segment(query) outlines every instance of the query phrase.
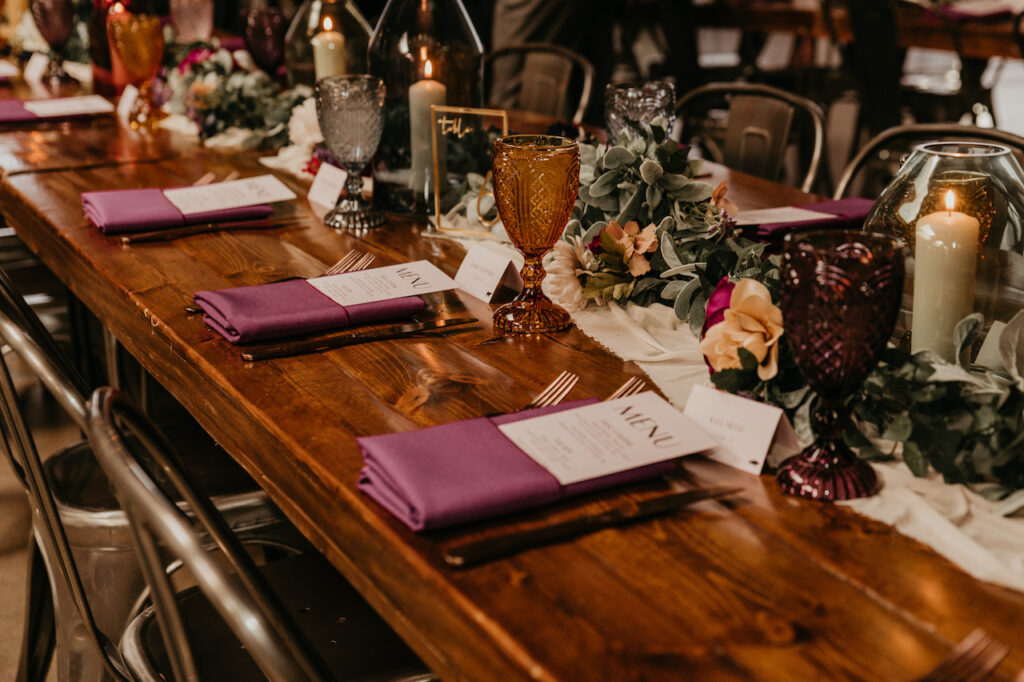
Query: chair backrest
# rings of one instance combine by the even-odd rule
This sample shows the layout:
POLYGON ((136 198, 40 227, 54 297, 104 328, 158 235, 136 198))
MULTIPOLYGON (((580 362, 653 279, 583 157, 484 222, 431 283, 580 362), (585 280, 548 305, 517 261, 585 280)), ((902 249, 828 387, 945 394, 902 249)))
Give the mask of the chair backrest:
POLYGON ((331 675, 266 584, 259 571, 217 509, 180 468, 168 442, 152 422, 111 387, 96 390, 89 404, 87 431, 91 445, 131 523, 143 571, 151 590, 158 622, 175 678, 178 682, 199 680, 175 594, 158 547, 165 549, 188 568, 200 588, 264 673, 272 680, 330 680, 331 675), (230 573, 205 547, 204 537, 212 539, 234 572, 230 573), (171 500, 178 496, 188 505, 188 516, 171 500))
POLYGON ((833 196, 837 199, 844 197, 861 171, 884 151, 896 150, 898 155, 910 151, 916 144, 928 141, 951 140, 987 141, 1006 145, 1020 158, 1024 157, 1024 138, 998 129, 968 126, 951 123, 939 123, 935 124, 916 124, 892 127, 878 134, 862 148, 844 170, 837 185, 833 196))
POLYGON ((728 117, 720 161, 733 168, 772 180, 778 180, 791 132, 798 113, 810 123, 812 134, 810 157, 800 187, 803 191, 811 192, 817 182, 825 151, 825 119, 821 107, 807 98, 765 85, 737 82, 707 84, 684 94, 676 103, 676 113, 684 121, 684 140, 687 133, 687 114, 700 109, 698 105, 701 101, 714 103, 724 97, 728 100, 728 117))
MULTIPOLYGON (((84 629, 84 634, 95 648, 106 671, 116 679, 127 679, 125 668, 116 647, 96 625, 55 500, 29 427, 20 407, 17 394, 6 361, 0 362, 0 416, 8 458, 21 481, 41 522, 39 547, 55 579, 62 580, 67 588, 84 629)), ((0 269, 0 335, 6 343, 40 379, 80 428, 85 429, 87 410, 85 383, 73 369, 42 323, 17 292, 7 275, 0 269)))
POLYGON ((517 57, 521 58, 520 77, 520 86, 516 103, 517 108, 563 118, 572 110, 569 95, 574 71, 578 70, 582 79, 579 99, 572 117, 572 124, 580 125, 591 98, 595 71, 591 62, 581 55, 565 47, 547 43, 524 43, 504 47, 485 55, 485 66, 492 66, 496 60, 506 57, 517 57))

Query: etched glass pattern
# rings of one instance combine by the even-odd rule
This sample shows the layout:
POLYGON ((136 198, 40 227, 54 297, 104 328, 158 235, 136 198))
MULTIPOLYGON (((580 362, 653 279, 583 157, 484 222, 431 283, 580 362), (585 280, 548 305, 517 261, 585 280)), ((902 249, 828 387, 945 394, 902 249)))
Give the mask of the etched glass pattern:
POLYGON ((171 17, 177 32, 178 40, 184 42, 206 41, 211 37, 214 26, 214 8, 212 0, 170 0, 169 8, 171 17))
POLYGON ((495 311, 494 325, 501 330, 522 333, 555 331, 569 326, 570 318, 567 312, 550 301, 540 289, 545 272, 540 259, 550 250, 563 231, 573 209, 578 193, 580 162, 578 145, 575 141, 560 137, 529 135, 514 135, 497 139, 494 146, 493 167, 494 193, 500 216, 512 242, 524 254, 525 262, 522 271, 524 289, 515 300, 495 311))
POLYGON ((783 463, 776 477, 786 493, 824 500, 848 499, 873 494, 878 484, 871 466, 859 460, 843 442, 843 433, 848 420, 847 395, 861 384, 875 365, 894 327, 902 295, 904 275, 904 242, 890 235, 842 230, 828 230, 787 235, 781 268, 780 301, 786 340, 796 363, 822 402, 814 419, 817 440, 804 451, 783 463))
POLYGON ((380 142, 384 117, 385 86, 382 79, 367 75, 347 75, 321 79, 316 83, 316 99, 319 122, 326 146, 347 172, 346 195, 325 219, 328 225, 349 229, 361 229, 378 226, 384 222, 383 215, 371 209, 361 196, 362 171, 373 156, 380 142))

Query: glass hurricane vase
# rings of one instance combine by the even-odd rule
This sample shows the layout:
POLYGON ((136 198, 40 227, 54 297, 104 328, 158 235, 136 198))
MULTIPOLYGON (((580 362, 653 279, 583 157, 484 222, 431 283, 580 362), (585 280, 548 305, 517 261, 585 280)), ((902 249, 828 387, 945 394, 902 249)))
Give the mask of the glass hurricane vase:
POLYGON ((443 171, 439 182, 434 179, 430 105, 477 107, 482 102, 482 45, 461 0, 389 0, 370 40, 369 51, 369 72, 385 80, 388 89, 385 126, 380 149, 374 160, 374 204, 388 211, 399 213, 425 213, 433 210, 435 183, 442 194, 442 210, 447 210, 460 196, 460 184, 455 176, 443 171))
POLYGON ((898 322, 897 337, 908 339, 911 352, 929 350, 949 362, 957 361, 954 328, 965 317, 978 311, 984 315, 986 332, 994 320, 1007 321, 1020 307, 1006 294, 1009 286, 1018 286, 1024 263, 1024 172, 1009 148, 996 144, 972 142, 932 142, 918 146, 883 192, 866 220, 865 229, 898 235, 910 246, 906 291, 909 313, 898 322))
POLYGON ((857 498, 873 494, 879 485, 872 467, 861 460, 844 444, 843 435, 848 419, 847 397, 860 385, 875 366, 891 334, 899 308, 904 278, 904 244, 899 238, 883 234, 841 230, 823 230, 786 235, 781 267, 780 300, 786 342, 799 368, 821 401, 814 418, 815 442, 780 466, 776 477, 781 488, 788 494, 828 501, 857 498))
POLYGON ((605 92, 605 105, 606 121, 609 141, 616 141, 623 132, 632 138, 641 135, 626 122, 647 123, 658 117, 664 117, 668 122, 667 129, 671 132, 675 119, 675 87, 671 81, 651 81, 638 83, 607 84, 605 92))
POLYGON ((302 84, 312 86, 319 77, 367 72, 367 51, 372 28, 352 0, 305 0, 296 13, 292 20, 285 37, 285 64, 291 86, 302 84), (328 31, 337 34, 334 39, 341 42, 341 55, 336 73, 316 74, 313 40, 328 27, 328 31))
POLYGON ((571 323, 569 313, 549 300, 540 287, 545 274, 541 258, 552 248, 563 231, 575 204, 579 185, 580 160, 578 143, 567 138, 535 135, 513 135, 499 138, 494 144, 493 165, 494 195, 502 221, 513 244, 526 258, 521 272, 525 287, 513 301, 500 307, 494 314, 494 327, 507 332, 520 333, 539 333, 566 329, 571 323))

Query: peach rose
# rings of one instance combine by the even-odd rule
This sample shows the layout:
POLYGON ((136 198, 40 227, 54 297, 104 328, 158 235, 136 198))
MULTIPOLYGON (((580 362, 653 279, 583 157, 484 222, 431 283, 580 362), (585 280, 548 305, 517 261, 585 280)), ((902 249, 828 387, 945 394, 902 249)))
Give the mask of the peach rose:
POLYGON ((699 346, 713 371, 742 368, 739 353, 740 347, 749 351, 759 363, 757 370, 760 380, 772 379, 778 371, 778 342, 783 332, 781 310, 772 304, 770 292, 762 283, 752 279, 743 279, 737 283, 731 294, 729 309, 724 312, 724 320, 708 329, 699 346))

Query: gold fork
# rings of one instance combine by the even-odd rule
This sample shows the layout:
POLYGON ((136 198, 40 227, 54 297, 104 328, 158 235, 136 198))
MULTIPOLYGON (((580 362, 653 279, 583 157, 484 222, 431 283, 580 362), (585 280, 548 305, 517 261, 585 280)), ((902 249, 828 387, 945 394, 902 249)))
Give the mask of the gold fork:
POLYGON ((631 377, 604 400, 609 401, 634 395, 641 392, 646 389, 646 382, 642 379, 638 377, 631 377))
POLYGON ((564 371, 554 380, 529 403, 518 410, 520 411, 542 407, 546 407, 559 404, 578 382, 579 378, 576 374, 568 371, 564 371))
POLYGON ((979 627, 972 632, 953 648, 947 656, 938 666, 921 678, 918 682, 980 682, 990 676, 1009 652, 1009 648, 996 640, 979 627))

